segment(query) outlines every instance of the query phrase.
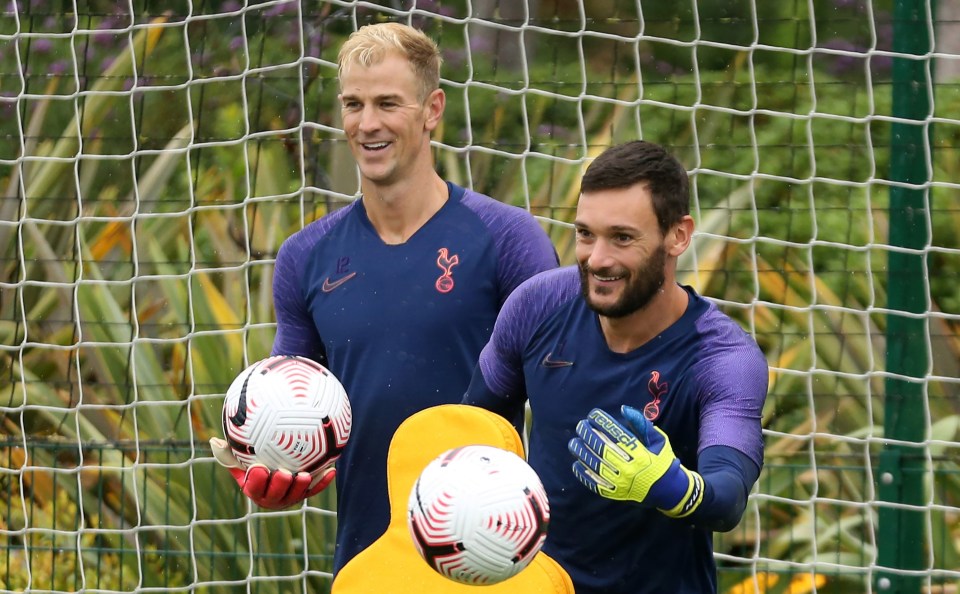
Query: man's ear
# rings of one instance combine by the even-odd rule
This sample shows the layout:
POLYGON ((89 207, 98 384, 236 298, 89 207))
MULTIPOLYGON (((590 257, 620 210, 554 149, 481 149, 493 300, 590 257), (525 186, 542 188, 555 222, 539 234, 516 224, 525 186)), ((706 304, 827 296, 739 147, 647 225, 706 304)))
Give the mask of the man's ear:
POLYGON ((428 97, 425 102, 426 117, 425 118, 425 126, 427 131, 431 132, 439 126, 445 109, 445 92, 441 89, 435 89, 428 97))
POLYGON ((691 215, 686 215, 668 231, 665 243, 667 252, 670 256, 677 257, 684 253, 691 243, 695 225, 691 215))

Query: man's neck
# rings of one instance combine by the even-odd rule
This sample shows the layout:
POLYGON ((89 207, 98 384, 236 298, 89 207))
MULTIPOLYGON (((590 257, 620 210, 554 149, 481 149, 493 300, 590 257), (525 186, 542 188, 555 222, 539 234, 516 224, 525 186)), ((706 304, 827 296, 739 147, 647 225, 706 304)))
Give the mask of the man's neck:
POLYGON ((403 183, 386 186, 373 185, 363 189, 362 199, 369 219, 384 243, 392 246, 404 243, 438 212, 447 201, 449 193, 445 182, 432 170, 429 176, 407 180, 403 183))
POLYGON ((599 315, 600 326, 607 344, 611 351, 618 353, 627 353, 639 348, 663 332, 681 318, 688 306, 689 297, 685 290, 672 279, 666 281, 660 292, 642 309, 622 318, 611 318, 599 315))

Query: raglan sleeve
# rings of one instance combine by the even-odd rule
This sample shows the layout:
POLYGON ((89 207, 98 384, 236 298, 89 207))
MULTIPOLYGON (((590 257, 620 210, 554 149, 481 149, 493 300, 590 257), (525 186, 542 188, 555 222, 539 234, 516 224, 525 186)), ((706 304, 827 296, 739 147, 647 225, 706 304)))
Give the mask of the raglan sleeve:
POLYGON ((690 517, 690 521, 716 531, 732 530, 739 522, 745 509, 749 493, 758 478, 763 465, 764 448, 761 417, 768 388, 768 366, 762 353, 749 336, 744 335, 743 341, 724 350, 717 356, 711 357, 700 372, 701 394, 700 442, 698 448, 697 468, 704 481, 704 499, 697 511, 690 517))
POLYGON ((303 252, 310 247, 301 240, 302 235, 298 234, 286 239, 278 252, 274 270, 273 287, 274 308, 277 326, 271 355, 298 355, 306 357, 326 365, 325 351, 321 338, 307 306, 303 291, 301 276, 303 272, 298 263, 304 261, 303 252))
POLYGON ((519 427, 522 423, 526 394, 523 364, 523 350, 536 324, 529 308, 535 298, 530 286, 531 280, 516 289, 507 299, 500 311, 489 340, 481 352, 470 383, 464 396, 462 403, 481 407, 499 414, 519 427))
POLYGON ((749 335, 743 332, 741 340, 717 350, 715 354, 705 359, 697 374, 700 387, 700 426, 698 450, 702 451, 712 446, 728 446, 741 452, 758 466, 762 466, 764 445, 761 426, 762 414, 768 388, 768 365, 760 349, 749 335))
POLYGON ((510 207, 509 216, 502 216, 498 222, 500 226, 496 241, 499 258, 498 269, 501 303, 522 283, 538 273, 558 267, 558 255, 550 239, 538 221, 529 213, 516 207, 510 207))

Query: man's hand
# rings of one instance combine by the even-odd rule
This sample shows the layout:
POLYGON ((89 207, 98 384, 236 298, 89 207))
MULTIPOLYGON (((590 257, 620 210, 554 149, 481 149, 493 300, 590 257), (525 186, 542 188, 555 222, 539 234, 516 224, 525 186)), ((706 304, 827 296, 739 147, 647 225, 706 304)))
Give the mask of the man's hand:
POLYGON ((671 517, 684 517, 694 512, 703 500, 703 478, 698 474, 683 467, 675 456, 666 434, 643 416, 642 412, 624 405, 621 410, 626 422, 626 427, 600 409, 593 409, 586 419, 580 421, 576 428, 577 436, 568 443, 568 448, 577 460, 573 463, 573 472, 586 487, 604 497, 617 500, 631 500, 657 509, 671 517))
POLYGON ((245 495, 260 507, 271 509, 281 509, 289 507, 324 490, 334 480, 336 473, 333 461, 312 474, 304 472, 295 474, 282 469, 273 471, 261 464, 251 465, 248 469, 244 469, 232 452, 229 446, 223 439, 211 438, 210 443, 214 457, 220 464, 228 469, 245 495))

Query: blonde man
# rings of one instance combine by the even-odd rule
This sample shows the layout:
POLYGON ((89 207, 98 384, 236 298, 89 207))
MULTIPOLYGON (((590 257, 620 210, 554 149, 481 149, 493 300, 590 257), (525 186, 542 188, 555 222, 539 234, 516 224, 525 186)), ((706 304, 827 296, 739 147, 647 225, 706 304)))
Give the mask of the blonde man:
MULTIPOLYGON (((246 495, 263 507, 284 509, 324 489, 337 476, 338 524, 334 572, 381 535, 390 521, 386 479, 386 458, 389 442, 400 423, 415 412, 440 404, 459 402, 470 382, 472 371, 505 298, 526 278, 557 265, 556 252, 542 228, 528 212, 443 180, 435 170, 430 140, 444 113, 445 95, 439 85, 441 57, 435 43, 418 30, 395 22, 365 26, 350 36, 339 53, 340 101, 345 135, 361 175, 361 199, 314 222, 286 240, 277 255, 274 290, 277 331, 272 354, 307 356, 327 366, 344 384, 353 406, 354 422, 351 438, 335 466, 296 476, 262 467, 231 470, 246 495)), ((214 442, 214 449, 229 467, 222 443, 214 442)))

